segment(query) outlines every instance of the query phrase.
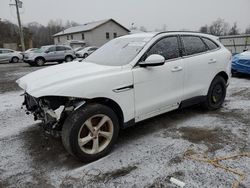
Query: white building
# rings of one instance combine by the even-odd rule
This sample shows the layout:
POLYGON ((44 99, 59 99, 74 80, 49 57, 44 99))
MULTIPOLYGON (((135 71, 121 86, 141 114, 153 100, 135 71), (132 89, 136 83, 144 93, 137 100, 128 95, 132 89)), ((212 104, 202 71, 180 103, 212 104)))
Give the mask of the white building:
POLYGON ((250 34, 244 34, 240 35, 235 35, 223 36, 219 37, 222 44, 233 53, 240 53, 244 51, 242 50, 249 49, 250 51, 250 34))
POLYGON ((66 44, 70 45, 74 48, 80 46, 95 46, 99 47, 110 40, 117 37, 129 34, 129 29, 128 29, 112 19, 106 19, 108 20, 104 20, 92 22, 77 26, 66 29, 60 32, 53 35, 55 45, 56 44, 66 44))

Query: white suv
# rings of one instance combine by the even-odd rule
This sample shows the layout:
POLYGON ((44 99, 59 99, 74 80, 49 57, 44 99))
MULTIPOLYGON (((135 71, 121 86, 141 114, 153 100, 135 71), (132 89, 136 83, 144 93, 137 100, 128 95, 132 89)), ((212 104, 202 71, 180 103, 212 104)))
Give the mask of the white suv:
POLYGON ((189 32, 165 32, 163 33, 150 33, 127 35, 113 40, 107 43, 85 59, 85 61, 59 65, 47 68, 28 74, 17 81, 20 87, 26 91, 24 104, 28 111, 32 112, 36 120, 42 120, 44 128, 48 131, 61 133, 62 141, 67 151, 82 161, 87 162, 95 160, 104 156, 110 151, 116 140, 119 130, 151 117, 179 108, 199 103, 210 110, 215 110, 221 107, 226 95, 226 89, 229 82, 231 66, 231 53, 219 42, 217 37, 204 34, 189 32))

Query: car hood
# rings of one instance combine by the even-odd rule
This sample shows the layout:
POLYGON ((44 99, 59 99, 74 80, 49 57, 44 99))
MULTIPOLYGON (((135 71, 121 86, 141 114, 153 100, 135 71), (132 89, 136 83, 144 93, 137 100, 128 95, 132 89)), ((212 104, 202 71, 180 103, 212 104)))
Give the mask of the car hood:
POLYGON ((121 67, 115 66, 105 66, 87 62, 82 62, 74 61, 74 62, 57 65, 46 68, 30 73, 23 77, 17 80, 18 85, 28 93, 36 97, 47 95, 60 95, 60 92, 67 87, 69 88, 76 83, 80 86, 85 87, 81 84, 87 84, 91 80, 102 79, 102 77, 112 72, 121 70, 121 67))

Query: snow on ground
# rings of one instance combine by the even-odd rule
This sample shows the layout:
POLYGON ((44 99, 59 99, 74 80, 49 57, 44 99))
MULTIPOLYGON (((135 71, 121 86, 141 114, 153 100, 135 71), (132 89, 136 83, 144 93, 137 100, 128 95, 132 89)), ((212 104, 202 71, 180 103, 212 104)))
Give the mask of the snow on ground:
MULTIPOLYGON (((20 108, 22 102, 21 91, 12 83, 13 89, 7 92, 2 91, 0 95, 0 120, 1 124, 0 139, 0 187, 176 187, 169 182, 169 177, 172 176, 186 183, 186 187, 231 187, 233 182, 240 177, 208 164, 185 158, 184 153, 188 150, 204 154, 211 158, 230 155, 250 151, 249 121, 250 103, 250 89, 249 78, 233 78, 228 90, 228 95, 222 109, 211 112, 203 111, 199 108, 195 107, 174 111, 142 122, 133 127, 121 131, 116 145, 112 152, 107 156, 97 161, 87 164, 82 164, 68 154, 61 145, 60 139, 53 138, 45 134, 31 116, 27 116, 20 108)), ((240 187, 250 187, 250 158, 245 157, 233 160, 222 161, 223 165, 230 166, 246 173, 246 178, 240 187)), ((4 77, 10 84, 13 80, 32 70, 22 66, 13 68, 8 73, 8 78, 4 77), (22 70, 23 74, 16 74, 18 68, 22 70)), ((0 83, 0 89, 8 87, 2 84, 0 83)))

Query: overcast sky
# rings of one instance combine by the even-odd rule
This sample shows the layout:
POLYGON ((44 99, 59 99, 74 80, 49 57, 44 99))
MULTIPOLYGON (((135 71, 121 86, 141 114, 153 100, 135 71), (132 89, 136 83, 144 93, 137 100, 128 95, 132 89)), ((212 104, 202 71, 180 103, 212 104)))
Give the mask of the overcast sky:
MULTIPOLYGON (((241 31, 245 31, 246 27, 250 26, 250 0, 23 0, 23 8, 20 10, 23 23, 36 22, 46 25, 49 20, 61 19, 62 21, 71 20, 80 23, 84 23, 103 19, 112 18, 129 28, 133 22, 137 26, 145 26, 148 30, 161 29, 165 23, 168 30, 178 30, 182 29, 197 30, 203 25, 208 24, 220 17, 232 25, 236 21, 241 31)), ((9 3, 15 0, 0 0, 0 19, 7 19, 17 24, 16 17, 16 13, 14 7, 10 8, 9 3)))

